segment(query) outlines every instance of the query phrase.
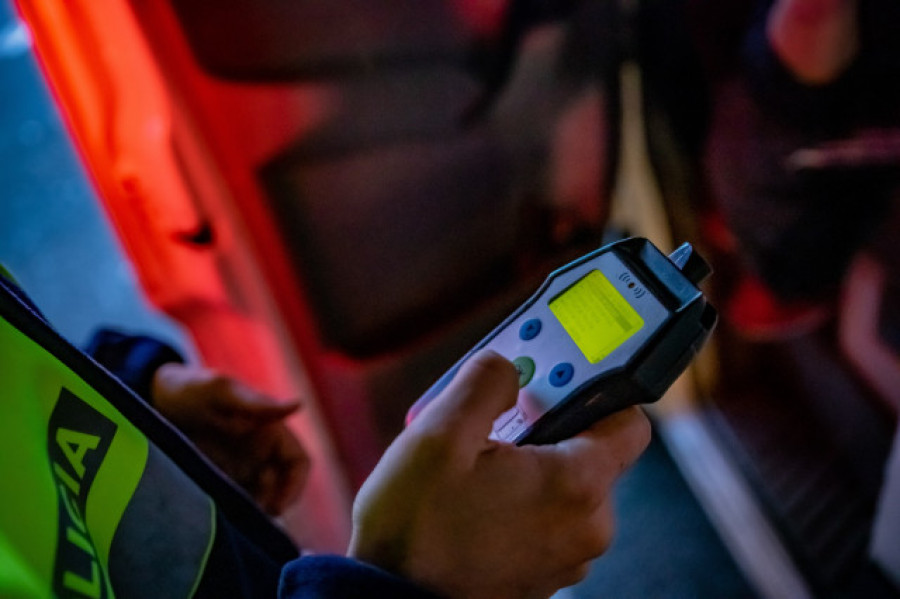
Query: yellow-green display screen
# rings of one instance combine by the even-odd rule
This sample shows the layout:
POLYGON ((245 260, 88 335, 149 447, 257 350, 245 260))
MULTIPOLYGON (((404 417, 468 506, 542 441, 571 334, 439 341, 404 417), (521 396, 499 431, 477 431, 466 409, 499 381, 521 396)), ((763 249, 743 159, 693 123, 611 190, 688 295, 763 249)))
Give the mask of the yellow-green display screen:
POLYGON ((549 307, 580 350, 590 363, 598 363, 644 326, 644 320, 601 272, 594 270, 549 302, 549 307))

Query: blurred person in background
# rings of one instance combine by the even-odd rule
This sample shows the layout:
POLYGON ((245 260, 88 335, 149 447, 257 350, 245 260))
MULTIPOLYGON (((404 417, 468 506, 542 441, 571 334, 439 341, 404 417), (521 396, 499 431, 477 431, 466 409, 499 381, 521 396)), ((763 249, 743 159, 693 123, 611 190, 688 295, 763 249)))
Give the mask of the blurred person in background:
MULTIPOLYGON (((712 87, 712 114, 705 161, 713 196, 736 242, 746 272, 735 288, 725 313, 738 330, 756 339, 784 338, 814 330, 832 316, 840 285, 853 258, 873 237, 890 208, 897 181, 895 164, 878 157, 890 132, 900 126, 900 41, 896 34, 900 5, 877 0, 767 0, 748 13, 732 67, 718 72, 712 87), (838 146, 845 140, 855 140, 856 155, 842 154, 838 146)), ((700 50, 710 62, 717 49, 708 34, 700 50)), ((692 8, 701 20, 705 2, 695 2, 692 8)))

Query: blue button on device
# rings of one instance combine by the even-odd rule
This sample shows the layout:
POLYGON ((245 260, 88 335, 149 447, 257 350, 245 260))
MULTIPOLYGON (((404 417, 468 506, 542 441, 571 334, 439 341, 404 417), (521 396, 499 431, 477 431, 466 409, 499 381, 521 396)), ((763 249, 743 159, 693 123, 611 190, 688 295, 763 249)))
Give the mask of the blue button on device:
POLYGON ((529 341, 535 338, 541 331, 542 327, 542 323, 540 319, 530 319, 521 326, 519 333, 520 339, 524 341, 529 341))
POLYGON ((574 368, 572 364, 566 362, 562 362, 553 367, 548 378, 551 385, 555 387, 561 387, 567 384, 572 380, 574 373, 574 368))

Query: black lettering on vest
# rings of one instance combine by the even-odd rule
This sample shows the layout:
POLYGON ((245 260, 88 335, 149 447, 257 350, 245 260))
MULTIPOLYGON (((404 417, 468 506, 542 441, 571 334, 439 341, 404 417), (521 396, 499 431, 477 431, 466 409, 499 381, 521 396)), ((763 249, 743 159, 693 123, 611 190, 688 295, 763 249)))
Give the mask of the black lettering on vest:
POLYGON ((62 389, 49 421, 48 450, 52 471, 59 495, 58 536, 54 572, 54 591, 58 597, 69 598, 89 597, 99 599, 107 597, 107 583, 84 519, 87 497, 94 479, 106 455, 117 428, 116 424, 66 389, 62 389))

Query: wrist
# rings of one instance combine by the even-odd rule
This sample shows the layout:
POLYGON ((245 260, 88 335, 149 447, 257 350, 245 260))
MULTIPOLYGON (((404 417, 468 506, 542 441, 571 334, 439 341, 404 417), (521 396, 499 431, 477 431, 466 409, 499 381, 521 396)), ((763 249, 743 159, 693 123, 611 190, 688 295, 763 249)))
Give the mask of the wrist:
POLYGON ((363 561, 354 558, 329 555, 304 557, 289 563, 284 568, 279 588, 279 597, 310 596, 332 597, 336 599, 359 597, 364 589, 365 596, 388 597, 395 599, 441 599, 445 597, 408 579, 363 561))

